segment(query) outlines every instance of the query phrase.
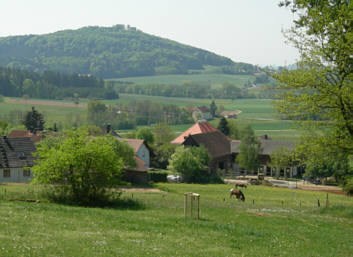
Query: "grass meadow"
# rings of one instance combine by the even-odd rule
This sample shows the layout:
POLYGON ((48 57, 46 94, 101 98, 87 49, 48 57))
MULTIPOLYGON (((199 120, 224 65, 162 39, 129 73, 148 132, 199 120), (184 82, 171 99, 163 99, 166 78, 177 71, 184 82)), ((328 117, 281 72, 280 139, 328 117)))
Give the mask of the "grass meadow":
MULTIPOLYGON (((240 99, 234 100, 216 99, 216 104, 224 106, 225 110, 242 110, 236 121, 240 126, 249 125, 254 129, 257 135, 262 135, 267 134, 274 139, 298 141, 300 133, 295 122, 284 120, 280 120, 277 113, 272 100, 260 99, 240 99)), ((38 110, 43 113, 48 124, 52 124, 56 122, 66 123, 73 116, 79 114, 84 121, 86 113, 85 105, 89 100, 82 99, 79 106, 73 106, 73 101, 55 101, 35 99, 30 99, 27 103, 25 101, 15 103, 7 101, 0 103, 0 117, 8 115, 12 110, 29 111, 32 105, 38 110), (34 105, 31 100, 35 101, 34 105)), ((119 100, 104 100, 103 102, 110 105, 119 103, 126 104, 134 100, 146 100, 163 104, 174 104, 180 106, 210 106, 211 99, 200 99, 184 98, 164 97, 140 95, 121 94, 119 100)), ((178 134, 189 128, 192 124, 171 126, 174 131, 178 134)), ((211 122, 216 127, 218 123, 218 119, 211 122)), ((18 98, 6 98, 13 100, 22 100, 18 98)))
POLYGON ((117 79, 111 79, 117 81, 132 82, 138 84, 167 84, 180 85, 184 83, 189 82, 207 83, 213 85, 219 85, 227 82, 235 85, 241 88, 249 81, 254 81, 256 76, 248 75, 238 75, 216 74, 190 74, 186 75, 164 75, 152 76, 136 77, 132 77, 117 79))
POLYGON ((0 188, 0 256, 218 256, 352 256, 353 246, 353 198, 342 195, 329 194, 330 206, 317 208, 317 200, 324 202, 327 193, 258 186, 251 186, 243 190, 247 201, 242 202, 229 198, 230 185, 160 184, 154 186, 163 191, 159 193, 137 192, 124 192, 121 198, 136 201, 137 205, 113 208, 88 208, 47 203, 41 197, 38 191, 40 186, 21 184, 2 184, 0 188), (201 194, 200 209, 200 220, 183 217, 183 196, 184 192, 195 192, 201 194), (39 202, 24 202, 23 199, 42 200, 39 202))

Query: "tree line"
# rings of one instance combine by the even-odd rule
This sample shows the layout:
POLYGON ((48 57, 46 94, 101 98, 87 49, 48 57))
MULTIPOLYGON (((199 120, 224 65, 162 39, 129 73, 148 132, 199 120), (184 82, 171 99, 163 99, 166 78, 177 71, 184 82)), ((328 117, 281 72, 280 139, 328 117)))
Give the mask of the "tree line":
POLYGON ((56 99, 68 98, 69 97, 76 98, 80 97, 85 98, 91 98, 114 99, 118 98, 117 94, 111 86, 105 84, 103 80, 90 75, 68 74, 50 71, 45 71, 42 73, 11 68, 6 68, 0 67, 0 94, 5 96, 14 97, 21 97, 26 96, 35 98, 56 99))
POLYGON ((99 126, 109 123, 116 129, 133 129, 137 126, 151 125, 163 122, 173 125, 180 124, 188 124, 193 122, 191 114, 189 110, 172 104, 161 104, 150 101, 140 101, 136 100, 123 105, 124 104, 119 104, 112 106, 106 106, 105 104, 98 101, 93 101, 89 102, 87 110, 87 124, 99 126))
POLYGON ((216 98, 226 99, 249 98, 255 98, 256 96, 246 88, 240 88, 230 83, 223 83, 220 87, 215 88, 210 84, 201 83, 195 82, 186 82, 181 85, 163 84, 145 84, 147 85, 136 84, 118 83, 110 82, 119 93, 136 94, 156 96, 175 97, 198 98, 209 98, 207 99, 216 98))

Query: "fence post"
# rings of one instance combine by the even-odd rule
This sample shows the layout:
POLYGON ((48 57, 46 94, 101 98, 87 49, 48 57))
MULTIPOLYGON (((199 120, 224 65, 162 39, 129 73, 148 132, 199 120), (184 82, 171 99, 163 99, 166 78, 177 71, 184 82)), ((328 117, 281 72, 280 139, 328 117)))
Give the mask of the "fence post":
POLYGON ((326 209, 329 205, 329 203, 328 194, 327 192, 326 201, 326 209))
POLYGON ((318 198, 317 202, 319 208, 320 206, 320 200, 318 198))

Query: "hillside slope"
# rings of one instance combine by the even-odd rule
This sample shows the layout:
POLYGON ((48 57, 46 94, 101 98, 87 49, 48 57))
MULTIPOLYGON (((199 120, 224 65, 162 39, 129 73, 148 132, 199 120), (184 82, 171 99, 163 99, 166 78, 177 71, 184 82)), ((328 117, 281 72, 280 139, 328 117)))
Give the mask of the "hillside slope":
POLYGON ((235 63, 228 58, 220 56, 210 52, 144 33, 132 27, 121 25, 110 27, 86 27, 76 30, 66 30, 44 35, 13 36, 0 38, 0 66, 37 71, 41 72, 46 70, 50 70, 68 73, 91 74, 98 77, 111 78, 165 74, 184 74, 194 70, 201 70, 206 66, 216 66, 221 73, 240 74, 247 74, 255 72, 255 66, 243 63, 235 63))

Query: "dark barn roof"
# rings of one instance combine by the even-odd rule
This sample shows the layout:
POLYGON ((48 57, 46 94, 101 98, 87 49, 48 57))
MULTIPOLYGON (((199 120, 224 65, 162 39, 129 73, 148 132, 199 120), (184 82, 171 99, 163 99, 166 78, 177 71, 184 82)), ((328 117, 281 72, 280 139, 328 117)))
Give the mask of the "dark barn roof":
POLYGON ((231 154, 230 143, 226 136, 222 133, 218 131, 214 131, 216 132, 205 133, 207 134, 201 134, 189 135, 185 140, 184 145, 199 146, 203 145, 208 151, 212 158, 216 158, 222 156, 229 155, 231 154))
POLYGON ((0 137, 0 168, 21 168, 26 166, 28 167, 32 167, 34 158, 32 154, 36 151, 35 145, 31 138, 27 137, 21 138, 14 138, 0 137))

